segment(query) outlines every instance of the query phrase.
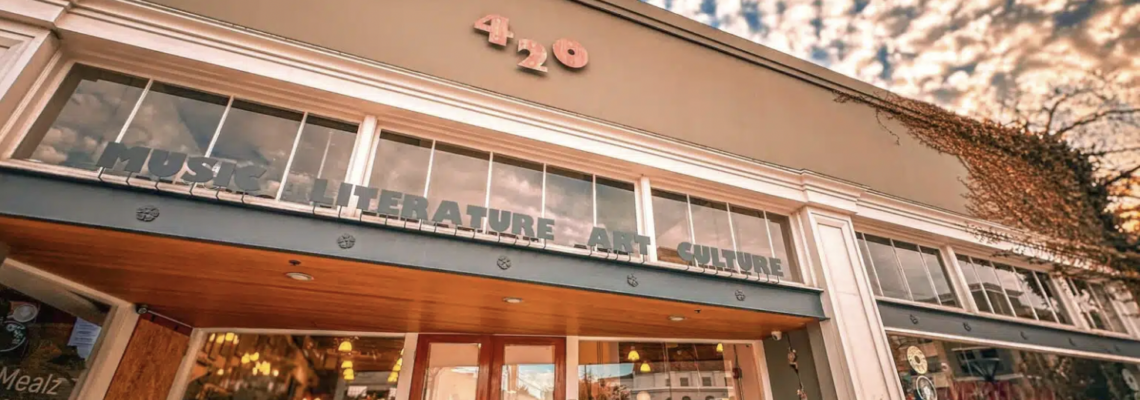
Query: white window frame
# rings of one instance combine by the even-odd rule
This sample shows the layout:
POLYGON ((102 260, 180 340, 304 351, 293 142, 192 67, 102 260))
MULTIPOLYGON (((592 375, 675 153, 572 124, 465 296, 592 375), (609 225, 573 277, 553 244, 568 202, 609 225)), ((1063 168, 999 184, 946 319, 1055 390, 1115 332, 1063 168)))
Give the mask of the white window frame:
MULTIPOLYGON (((136 327, 139 316, 134 304, 16 260, 3 258, 2 267, 6 273, 18 273, 36 278, 64 290, 73 292, 110 306, 107 316, 102 325, 102 331, 93 349, 89 368, 83 373, 72 393, 72 399, 91 400, 101 399, 105 396, 136 327)), ((8 286, 19 291, 20 287, 8 286)))

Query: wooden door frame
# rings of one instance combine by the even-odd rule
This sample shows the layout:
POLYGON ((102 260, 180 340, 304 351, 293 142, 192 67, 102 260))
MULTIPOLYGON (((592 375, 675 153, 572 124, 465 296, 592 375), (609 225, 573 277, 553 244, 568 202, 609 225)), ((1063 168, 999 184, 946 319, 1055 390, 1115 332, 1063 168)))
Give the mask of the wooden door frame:
POLYGON ((492 336, 493 356, 491 365, 492 375, 488 390, 488 400, 499 400, 500 396, 502 374, 501 369, 503 362, 505 345, 548 345, 554 347, 554 361, 555 369, 554 373, 555 381, 553 392, 553 400, 565 400, 566 392, 566 337, 513 336, 492 336))
POLYGON ((422 334, 418 337, 409 395, 408 400, 423 400, 423 396, 432 343, 476 343, 480 345, 478 365, 480 374, 477 382, 476 400, 498 400, 501 383, 501 368, 505 346, 510 345, 549 345, 554 347, 555 383, 553 400, 565 400, 566 390, 566 337, 513 336, 429 334, 422 334))

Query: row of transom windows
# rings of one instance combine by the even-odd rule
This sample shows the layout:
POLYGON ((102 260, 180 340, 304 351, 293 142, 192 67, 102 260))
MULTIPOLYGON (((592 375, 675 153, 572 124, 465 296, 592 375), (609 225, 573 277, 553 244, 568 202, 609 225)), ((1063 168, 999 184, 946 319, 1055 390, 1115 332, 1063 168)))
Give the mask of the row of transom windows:
MULTIPOLYGON (((640 184, 401 132, 380 131, 372 144, 362 178, 354 183, 374 191, 362 202, 353 204, 370 215, 407 220, 409 214, 391 212, 422 196, 425 215, 415 215, 416 222, 506 236, 572 248, 599 250, 730 272, 801 282, 790 218, 770 211, 651 188, 653 214, 641 212, 640 184), (594 242, 593 228, 648 236, 657 247, 645 255, 642 247, 618 248, 616 241, 594 242), (538 229, 518 230, 496 223, 510 215, 555 221, 544 236, 538 229), (447 205, 452 202, 462 210, 472 206, 485 208, 485 218, 434 219, 447 205), (642 218, 653 218, 654 232, 645 232, 642 218)), ((70 69, 15 152, 13 158, 109 174, 156 180, 178 185, 238 193, 282 202, 318 206, 335 206, 323 200, 336 199, 349 176, 359 146, 360 124, 235 97, 78 64, 70 69), (247 180, 201 180, 195 167, 217 177, 244 168, 258 172, 254 191, 247 180), (138 147, 154 150, 134 167, 117 156, 138 147)), ((349 193, 360 197, 361 189, 349 193)))
POLYGON ((1050 323, 1084 327, 1091 329, 1126 334, 1140 334, 1133 326, 1140 326, 1140 308, 1133 296, 1123 285, 1056 276, 974 256, 958 255, 952 260, 945 258, 941 250, 892 239, 863 233, 856 233, 859 248, 873 292, 880 297, 955 308, 965 308, 963 301, 970 302, 979 313, 997 315, 1050 323), (965 297, 960 297, 952 283, 953 277, 960 272, 966 292, 965 297))

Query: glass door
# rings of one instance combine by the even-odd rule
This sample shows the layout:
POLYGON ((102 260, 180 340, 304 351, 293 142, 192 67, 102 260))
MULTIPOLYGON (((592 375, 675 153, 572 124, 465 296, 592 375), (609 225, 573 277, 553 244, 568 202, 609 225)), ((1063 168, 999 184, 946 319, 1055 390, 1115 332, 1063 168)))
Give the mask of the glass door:
POLYGON ((565 400, 565 340, 560 338, 459 335, 421 335, 418 344, 410 400, 565 400))

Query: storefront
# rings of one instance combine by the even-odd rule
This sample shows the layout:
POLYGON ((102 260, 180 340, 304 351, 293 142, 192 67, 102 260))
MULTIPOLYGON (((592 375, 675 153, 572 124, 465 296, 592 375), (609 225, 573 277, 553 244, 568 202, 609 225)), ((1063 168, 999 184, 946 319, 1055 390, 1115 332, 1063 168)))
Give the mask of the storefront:
POLYGON ((1076 384, 1085 398, 1125 398, 1135 392, 1140 332, 1136 303, 1112 282, 1063 280, 1038 267, 991 257, 1003 244, 982 244, 963 227, 973 221, 959 204, 961 164, 906 137, 891 138, 864 106, 834 102, 834 91, 868 91, 870 87, 634 1, 327 2, 216 1, 12 0, 0 5, 0 282, 5 329, 0 340, 0 398, 65 399, 694 400, 1056 398, 1076 384))

